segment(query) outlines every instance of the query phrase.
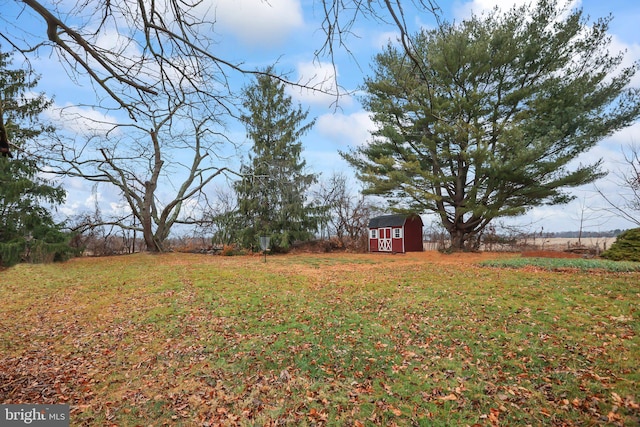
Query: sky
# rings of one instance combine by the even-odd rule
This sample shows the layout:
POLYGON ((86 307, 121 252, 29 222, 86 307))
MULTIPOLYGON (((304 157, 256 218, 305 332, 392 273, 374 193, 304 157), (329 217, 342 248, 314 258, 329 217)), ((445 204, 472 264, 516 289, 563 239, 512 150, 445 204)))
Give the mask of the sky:
MULTIPOLYGON (((278 70, 286 72, 292 80, 306 81, 313 78, 333 77, 334 69, 327 58, 314 56, 325 36, 319 31, 322 11, 315 0, 204 0, 203 7, 208 6, 208 13, 215 11, 216 54, 226 59, 243 61, 247 68, 275 65, 278 70)), ((338 153, 365 144, 373 127, 373 123, 354 95, 342 96, 337 104, 334 97, 289 88, 288 94, 315 118, 316 124, 303 140, 303 157, 310 171, 327 178, 334 172, 353 177, 354 172, 338 153)), ((569 205, 538 207, 519 218, 503 220, 508 225, 519 225, 531 231, 553 232, 574 230, 597 231, 632 228, 633 224, 611 215, 602 210, 605 205, 591 184, 572 190, 577 199, 569 205)), ((348 43, 349 52, 342 50, 336 52, 335 60, 338 82, 346 93, 357 93, 369 71, 372 59, 396 34, 394 26, 360 19, 353 27, 348 43)), ((616 52, 626 50, 625 64, 640 60, 640 4, 635 0, 580 0, 570 2, 575 7, 581 7, 592 20, 612 14, 613 20, 610 25, 611 49, 616 52)), ((54 107, 67 107, 91 102, 96 97, 89 84, 81 79, 71 80, 54 57, 41 54, 33 63, 41 77, 38 89, 55 101, 54 107)), ((67 202, 58 211, 63 216, 93 209, 97 195, 103 213, 122 209, 122 202, 116 191, 101 185, 97 193, 92 192, 92 184, 78 179, 63 181, 68 193, 67 202)), ((615 172, 624 167, 622 149, 632 143, 640 143, 640 124, 636 124, 602 141, 593 149, 579 158, 576 162, 590 163, 600 158, 604 160, 604 169, 615 172)), ((478 14, 498 6, 504 9, 516 4, 524 4, 522 0, 492 0, 456 1, 438 0, 444 20, 459 22, 474 13, 478 14)), ((46 30, 43 23, 20 13, 20 2, 16 0, 0 0, 0 25, 11 31, 6 21, 15 19, 27 32, 41 33, 46 30)), ((431 13, 407 9, 408 23, 414 30, 434 27, 435 21, 431 13)), ((621 189, 614 183, 614 175, 596 182, 599 189, 616 199, 621 189)), ((241 126, 231 124, 226 131, 232 139, 250 145, 241 126)), ((251 82, 247 77, 235 76, 238 87, 251 82)), ((102 114, 78 105, 77 110, 90 115, 102 114)), ((632 85, 640 88, 640 73, 634 77, 632 85)), ((235 167, 241 159, 237 157, 228 161, 235 167)), ((64 125, 69 127, 83 125, 78 121, 64 125)), ((359 183, 352 177, 352 187, 357 190, 359 183)), ((425 221, 430 224, 432 217, 425 216, 425 221)), ((227 185, 223 179, 215 185, 227 185)))

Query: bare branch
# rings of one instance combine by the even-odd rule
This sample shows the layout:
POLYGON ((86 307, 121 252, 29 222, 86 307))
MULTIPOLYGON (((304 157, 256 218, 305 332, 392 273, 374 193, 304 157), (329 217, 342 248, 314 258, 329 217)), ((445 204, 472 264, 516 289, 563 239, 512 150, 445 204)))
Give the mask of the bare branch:
POLYGON ((632 223, 640 226, 640 145, 634 144, 628 145, 628 150, 622 149, 625 164, 620 170, 616 171, 611 174, 614 178, 612 184, 619 190, 615 192, 616 200, 602 188, 595 186, 597 192, 604 200, 608 206, 606 210, 614 214, 619 216, 632 223))
MULTIPOLYGON (((197 15, 196 9, 202 3, 173 0, 162 2, 89 2, 78 3, 70 13, 59 12, 58 6, 46 5, 37 0, 17 0, 41 17, 46 24, 46 43, 58 50, 62 59, 68 63, 73 73, 86 73, 93 81, 134 118, 135 104, 129 100, 136 93, 139 100, 145 97, 156 96, 161 93, 176 94, 187 85, 204 97, 212 99, 220 105, 226 105, 220 87, 213 93, 202 86, 213 78, 224 88, 229 89, 227 73, 262 75, 263 71, 248 68, 214 54, 212 39, 207 36, 214 24, 197 15), (103 48, 98 45, 98 37, 109 30, 109 24, 117 28, 121 43, 115 47, 103 48), (140 57, 135 57, 124 50, 129 46, 141 49, 140 57), (82 17, 95 18, 94 22, 76 24, 73 20, 82 17)), ((321 26, 326 36, 323 43, 316 52, 317 57, 328 56, 335 67, 336 49, 342 49, 351 54, 348 41, 354 34, 353 27, 359 19, 370 19, 393 26, 399 30, 407 52, 411 54, 403 4, 411 4, 438 17, 441 12, 434 0, 359 0, 348 2, 341 0, 319 0, 324 16, 321 26)), ((325 93, 323 87, 311 82, 294 81, 272 72, 271 76, 289 85, 325 93)), ((45 44, 34 42, 18 49, 24 53, 32 52, 45 44)), ((14 35, 2 34, 4 38, 17 48, 14 35)), ((340 86, 334 73, 335 82, 333 95, 340 96, 340 86)), ((421 66, 414 55, 416 65, 421 66)))

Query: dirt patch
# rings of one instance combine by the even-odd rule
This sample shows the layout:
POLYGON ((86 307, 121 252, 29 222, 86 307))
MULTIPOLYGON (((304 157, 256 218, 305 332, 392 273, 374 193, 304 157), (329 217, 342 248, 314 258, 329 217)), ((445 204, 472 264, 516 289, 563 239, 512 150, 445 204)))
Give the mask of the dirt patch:
POLYGON ((384 259, 387 257, 392 257, 399 261, 404 260, 408 262, 424 261, 434 263, 449 265, 472 264, 491 259, 519 256, 521 254, 509 252, 466 252, 447 254, 437 251, 425 251, 421 252, 411 252, 403 254, 375 253, 366 254, 373 259, 384 259))

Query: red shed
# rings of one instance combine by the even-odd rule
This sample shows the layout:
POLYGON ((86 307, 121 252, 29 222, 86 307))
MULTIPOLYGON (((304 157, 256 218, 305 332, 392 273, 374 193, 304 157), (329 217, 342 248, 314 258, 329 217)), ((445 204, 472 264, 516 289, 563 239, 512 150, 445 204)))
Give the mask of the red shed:
POLYGON ((403 253, 413 251, 423 251, 422 232, 423 223, 419 215, 402 215, 396 214, 376 217, 369 220, 369 252, 386 252, 403 253))

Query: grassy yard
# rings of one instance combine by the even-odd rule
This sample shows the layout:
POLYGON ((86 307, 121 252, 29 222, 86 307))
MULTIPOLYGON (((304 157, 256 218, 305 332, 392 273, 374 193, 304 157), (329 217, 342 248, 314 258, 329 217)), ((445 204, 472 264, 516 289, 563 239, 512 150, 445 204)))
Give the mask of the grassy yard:
POLYGON ((18 266, 0 272, 0 403, 70 403, 72 426, 262 426, 266 425, 317 426, 541 426, 638 425, 640 418, 640 273, 582 269, 554 271, 538 268, 497 268, 478 263, 514 255, 421 253, 404 255, 295 255, 263 257, 230 257, 178 254, 76 259, 63 264, 18 266))

